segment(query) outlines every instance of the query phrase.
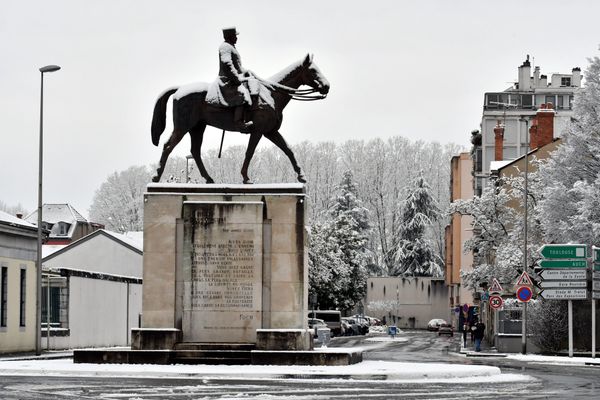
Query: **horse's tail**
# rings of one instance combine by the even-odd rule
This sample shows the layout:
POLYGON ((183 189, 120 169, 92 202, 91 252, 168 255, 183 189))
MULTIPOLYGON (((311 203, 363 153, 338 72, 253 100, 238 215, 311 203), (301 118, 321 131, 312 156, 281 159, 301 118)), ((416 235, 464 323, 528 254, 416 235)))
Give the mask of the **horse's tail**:
POLYGON ((151 127, 151 131, 152 143, 156 146, 158 146, 160 137, 165 128, 166 124, 166 109, 168 100, 171 95, 176 92, 178 88, 172 88, 167 90, 162 94, 161 94, 156 102, 154 109, 151 127))

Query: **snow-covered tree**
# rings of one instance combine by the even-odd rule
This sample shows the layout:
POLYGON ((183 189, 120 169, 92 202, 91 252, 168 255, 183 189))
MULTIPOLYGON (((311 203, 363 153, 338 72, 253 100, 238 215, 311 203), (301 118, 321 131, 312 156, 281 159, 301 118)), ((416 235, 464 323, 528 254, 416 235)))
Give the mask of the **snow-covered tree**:
POLYGON ((369 262, 369 254, 366 246, 369 227, 368 216, 368 211, 356 195, 357 189, 353 181, 353 175, 351 171, 346 171, 338 188, 339 193, 326 215, 326 220, 321 224, 315 224, 312 230, 311 246, 309 254, 312 269, 309 273, 312 277, 310 292, 318 295, 319 308, 336 308, 344 310, 350 309, 364 297, 366 290, 367 269, 369 262))
POLYGON ((540 178, 544 187, 538 215, 544 228, 546 241, 550 243, 560 243, 577 242, 600 245, 600 58, 594 56, 585 74, 585 86, 578 92, 573 105, 573 116, 563 135, 563 142, 540 170, 540 178))
POLYGON ((440 256, 435 250, 433 242, 427 236, 427 231, 435 220, 441 217, 435 200, 432 196, 430 187, 420 174, 414 181, 410 191, 403 203, 403 212, 398 231, 399 240, 395 255, 396 266, 390 273, 395 276, 443 276, 442 266, 443 262, 440 256))
POLYGON ((122 233, 130 231, 141 231, 143 228, 143 195, 146 189, 146 185, 151 181, 151 171, 148 167, 142 166, 133 166, 124 171, 114 173, 108 176, 107 180, 96 190, 91 207, 89 211, 90 220, 96 222, 104 224, 106 228, 113 231, 122 233))

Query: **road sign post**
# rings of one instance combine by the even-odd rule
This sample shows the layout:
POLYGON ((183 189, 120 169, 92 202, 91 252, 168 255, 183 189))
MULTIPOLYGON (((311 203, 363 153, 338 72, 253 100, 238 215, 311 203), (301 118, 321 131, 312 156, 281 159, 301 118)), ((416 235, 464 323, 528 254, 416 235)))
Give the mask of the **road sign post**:
MULTIPOLYGON (((540 296, 545 299, 568 300, 568 308, 569 352, 569 357, 573 357, 573 331, 572 300, 587 299, 587 274, 588 260, 587 245, 581 244, 548 244, 541 247, 539 251, 544 258, 537 263, 542 269, 540 275, 542 279, 540 296)), ((592 357, 595 357, 595 292, 600 296, 600 281, 593 283, 593 289, 598 291, 592 291, 592 357)), ((600 249, 592 248, 593 261, 600 263, 600 249)), ((600 264, 598 270, 600 271, 600 264)))

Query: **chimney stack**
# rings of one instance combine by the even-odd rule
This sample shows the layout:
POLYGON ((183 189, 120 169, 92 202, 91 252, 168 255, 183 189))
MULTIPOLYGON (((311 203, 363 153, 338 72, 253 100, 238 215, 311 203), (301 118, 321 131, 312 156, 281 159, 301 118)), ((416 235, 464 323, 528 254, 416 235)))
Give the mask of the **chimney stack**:
POLYGON ((581 69, 578 67, 576 67, 572 69, 572 80, 571 85, 575 87, 581 87, 581 69))
POLYGON ((519 90, 524 91, 531 90, 532 87, 531 82, 531 65, 529 59, 529 55, 527 55, 527 59, 523 63, 518 69, 518 84, 519 90))
POLYGON ((500 123, 502 122, 498 119, 497 124, 494 128, 495 138, 495 161, 499 161, 503 160, 503 147, 504 129, 504 125, 500 123))
POLYGON ((541 104, 541 108, 537 112, 530 129, 530 149, 542 147, 552 142, 554 138, 554 121, 555 111, 552 103, 541 104))
POLYGON ((22 219, 23 215, 22 213, 17 213, 16 216, 18 219, 22 219))

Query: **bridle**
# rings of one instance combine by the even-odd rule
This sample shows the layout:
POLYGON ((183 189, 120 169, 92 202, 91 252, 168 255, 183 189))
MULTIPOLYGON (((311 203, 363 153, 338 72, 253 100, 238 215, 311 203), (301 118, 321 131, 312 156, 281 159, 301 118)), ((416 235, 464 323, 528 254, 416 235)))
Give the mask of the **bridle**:
POLYGON ((274 82, 269 81, 258 77, 254 77, 266 86, 275 92, 282 93, 291 96, 292 100, 305 101, 312 101, 325 99, 328 95, 320 93, 318 89, 311 88, 307 89, 296 89, 274 82), (318 93, 317 95, 313 95, 314 93, 318 93))

